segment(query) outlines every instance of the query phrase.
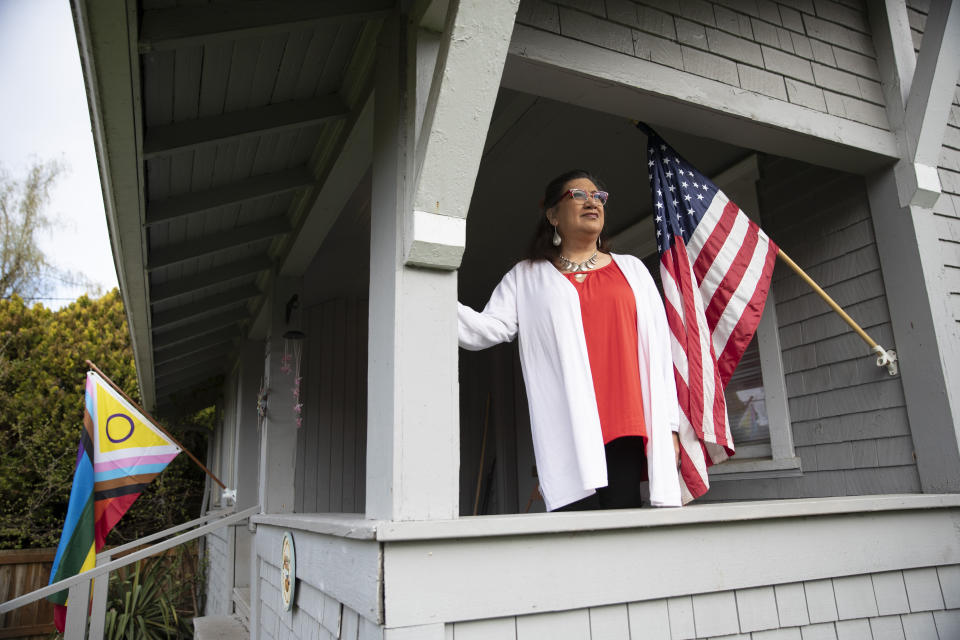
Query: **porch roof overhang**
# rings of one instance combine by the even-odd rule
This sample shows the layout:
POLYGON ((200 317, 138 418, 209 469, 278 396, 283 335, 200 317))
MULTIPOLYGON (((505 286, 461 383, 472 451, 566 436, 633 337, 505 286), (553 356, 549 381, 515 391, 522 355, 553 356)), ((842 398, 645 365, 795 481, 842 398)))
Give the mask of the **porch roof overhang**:
POLYGON ((333 0, 321 3, 287 0, 200 4, 159 0, 101 2, 72 0, 112 249, 130 328, 143 403, 152 408, 185 406, 211 394, 232 363, 237 343, 249 335, 276 275, 299 275, 307 267, 370 162, 372 67, 377 33, 384 18, 395 10, 395 0, 333 0))

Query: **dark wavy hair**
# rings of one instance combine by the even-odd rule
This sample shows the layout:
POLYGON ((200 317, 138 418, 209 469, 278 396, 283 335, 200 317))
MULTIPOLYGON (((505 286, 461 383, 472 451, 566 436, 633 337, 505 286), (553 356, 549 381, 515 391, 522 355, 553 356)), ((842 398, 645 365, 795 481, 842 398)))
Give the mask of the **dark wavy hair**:
MULTIPOLYGON (((603 182, 590 172, 582 169, 575 169, 563 173, 557 176, 546 185, 543 199, 540 204, 540 219, 530 243, 527 258, 531 260, 546 260, 552 262, 556 260, 560 254, 559 248, 552 245, 554 228, 545 215, 546 211, 557 204, 565 193, 564 187, 569 181, 584 178, 593 182, 600 191, 605 189, 603 182)), ((609 251, 609 242, 602 231, 600 237, 600 250, 604 252, 609 251)))

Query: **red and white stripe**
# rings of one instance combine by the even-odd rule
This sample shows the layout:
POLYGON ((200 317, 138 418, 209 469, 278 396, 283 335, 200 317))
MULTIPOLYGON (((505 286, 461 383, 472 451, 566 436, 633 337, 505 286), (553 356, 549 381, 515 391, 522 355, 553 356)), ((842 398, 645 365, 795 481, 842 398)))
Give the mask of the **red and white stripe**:
POLYGON ((707 468, 733 455, 734 448, 723 391, 759 323, 778 249, 774 243, 734 204, 719 190, 687 244, 678 236, 668 251, 662 254, 660 268, 670 329, 675 376, 680 407, 681 485, 684 503, 702 495, 709 487, 707 468))

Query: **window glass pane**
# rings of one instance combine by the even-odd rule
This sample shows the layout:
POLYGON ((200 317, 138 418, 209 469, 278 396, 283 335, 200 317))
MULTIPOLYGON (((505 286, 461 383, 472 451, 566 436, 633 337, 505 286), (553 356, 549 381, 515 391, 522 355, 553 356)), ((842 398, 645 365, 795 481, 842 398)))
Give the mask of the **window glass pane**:
POLYGON ((770 441, 769 422, 766 408, 757 337, 754 335, 725 390, 725 395, 732 434, 735 445, 753 444, 770 441))

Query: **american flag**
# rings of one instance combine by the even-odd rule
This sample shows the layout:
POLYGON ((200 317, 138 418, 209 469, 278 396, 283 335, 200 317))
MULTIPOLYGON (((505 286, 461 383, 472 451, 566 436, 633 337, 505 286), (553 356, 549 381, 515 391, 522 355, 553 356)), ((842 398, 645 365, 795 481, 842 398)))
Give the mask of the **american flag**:
POLYGON ((641 123, 637 126, 648 135, 648 168, 667 317, 670 328, 675 377, 680 408, 681 486, 684 504, 700 496, 710 488, 706 468, 735 454, 723 391, 759 324, 779 248, 720 189, 683 159, 654 131, 641 123))

